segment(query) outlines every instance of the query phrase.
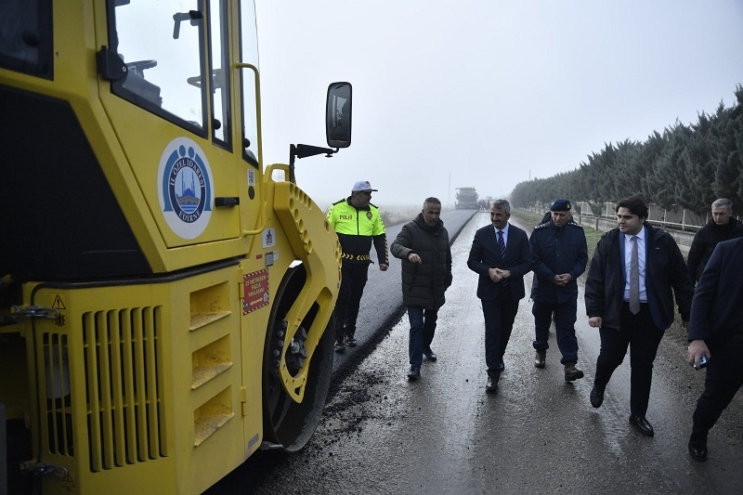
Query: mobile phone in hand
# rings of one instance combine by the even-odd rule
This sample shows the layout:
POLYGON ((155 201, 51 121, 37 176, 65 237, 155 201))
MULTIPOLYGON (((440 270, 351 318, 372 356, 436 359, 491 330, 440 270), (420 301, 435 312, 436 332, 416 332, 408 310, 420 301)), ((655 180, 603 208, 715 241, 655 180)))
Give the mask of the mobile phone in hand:
POLYGON ((706 355, 702 355, 699 360, 699 366, 695 366, 693 363, 692 366, 697 370, 698 370, 706 367, 708 362, 707 357, 706 355))

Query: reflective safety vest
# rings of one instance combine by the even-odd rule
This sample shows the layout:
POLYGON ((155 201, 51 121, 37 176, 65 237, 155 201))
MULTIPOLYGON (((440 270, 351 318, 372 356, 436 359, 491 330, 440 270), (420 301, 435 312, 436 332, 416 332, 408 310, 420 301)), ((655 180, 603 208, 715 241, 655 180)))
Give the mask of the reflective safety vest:
POLYGON ((347 198, 333 204, 328 211, 327 219, 337 233, 343 252, 343 259, 353 261, 370 263, 369 254, 373 238, 380 263, 388 264, 388 259, 386 243, 386 231, 378 208, 371 204, 367 207, 359 209, 352 205, 347 198))

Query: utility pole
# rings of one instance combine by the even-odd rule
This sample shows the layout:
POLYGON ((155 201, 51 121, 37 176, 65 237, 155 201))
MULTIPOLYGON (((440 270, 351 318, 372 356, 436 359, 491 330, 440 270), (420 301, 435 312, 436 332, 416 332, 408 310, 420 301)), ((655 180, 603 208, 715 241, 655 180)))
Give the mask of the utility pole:
POLYGON ((451 182, 451 172, 449 172, 448 184, 447 191, 447 205, 450 206, 451 206, 450 202, 451 182))

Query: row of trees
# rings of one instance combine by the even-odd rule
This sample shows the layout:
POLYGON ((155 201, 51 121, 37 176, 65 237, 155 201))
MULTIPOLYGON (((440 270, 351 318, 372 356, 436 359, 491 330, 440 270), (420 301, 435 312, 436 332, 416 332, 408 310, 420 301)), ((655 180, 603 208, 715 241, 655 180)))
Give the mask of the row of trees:
POLYGON ((729 109, 721 103, 714 115, 700 114, 696 124, 684 125, 678 122, 661 133, 655 132, 644 142, 626 140, 617 144, 608 143, 601 152, 589 154, 587 163, 582 162, 577 169, 548 178, 519 183, 509 197, 513 205, 519 207, 529 207, 539 203, 549 204, 557 198, 570 198, 574 203, 584 201, 597 206, 604 202, 614 202, 629 195, 638 195, 647 201, 668 209, 682 207, 697 213, 707 212, 715 198, 724 197, 733 201, 736 213, 743 212, 743 86, 738 85, 734 93, 738 103, 729 109))

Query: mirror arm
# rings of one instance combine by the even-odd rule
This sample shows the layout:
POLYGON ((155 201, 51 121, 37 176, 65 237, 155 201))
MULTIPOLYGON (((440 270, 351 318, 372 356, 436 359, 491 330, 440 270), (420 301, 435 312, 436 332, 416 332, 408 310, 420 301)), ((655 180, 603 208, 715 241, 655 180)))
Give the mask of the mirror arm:
POLYGON ((295 167, 295 158, 300 159, 321 154, 325 154, 329 158, 339 151, 339 147, 334 149, 301 144, 296 145, 292 144, 290 146, 289 180, 293 183, 296 182, 294 173, 295 167))

